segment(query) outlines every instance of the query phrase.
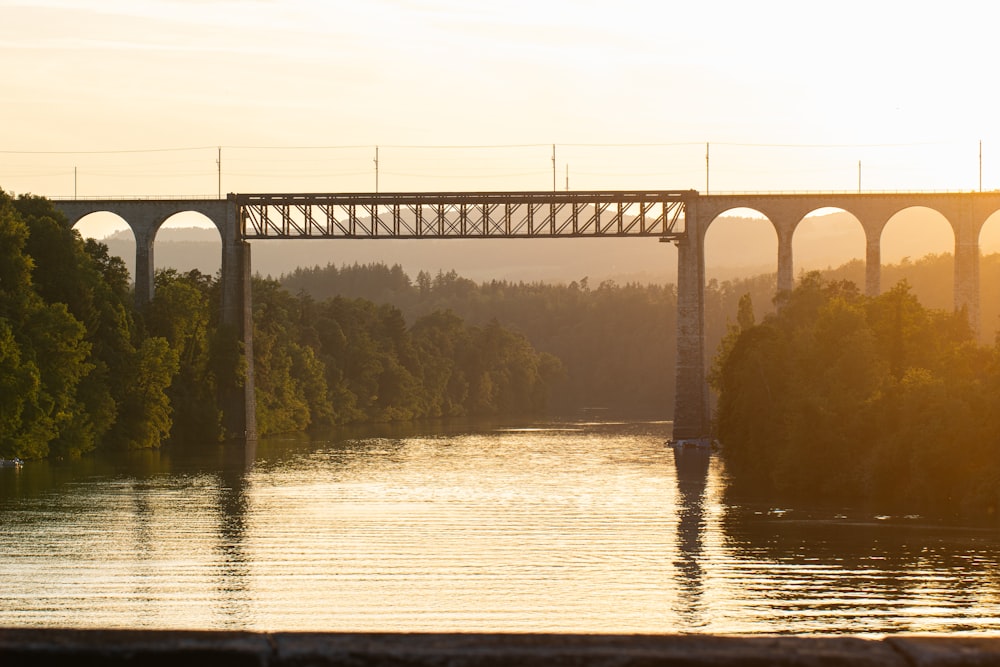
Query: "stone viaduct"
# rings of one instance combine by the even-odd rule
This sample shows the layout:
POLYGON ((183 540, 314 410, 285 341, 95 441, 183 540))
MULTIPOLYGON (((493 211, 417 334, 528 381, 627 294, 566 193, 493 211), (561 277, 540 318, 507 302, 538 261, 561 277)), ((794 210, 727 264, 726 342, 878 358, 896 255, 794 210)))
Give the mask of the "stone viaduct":
MULTIPOLYGON (((306 237, 329 238, 481 238, 500 236, 657 236, 678 246, 678 280, 677 357, 674 438, 699 438, 708 435, 711 429, 706 367, 704 319, 705 235, 715 218, 734 209, 751 209, 765 216, 773 225, 778 239, 777 290, 791 290, 794 280, 792 241, 796 227, 810 213, 827 208, 843 209, 858 219, 866 238, 865 293, 876 296, 880 291, 881 239, 883 229, 893 216, 906 208, 925 207, 941 213, 953 228, 955 246, 954 308, 966 310, 973 329, 979 328, 979 234, 986 220, 1000 209, 1000 192, 935 193, 822 193, 701 195, 694 191, 667 192, 657 224, 629 224, 625 211, 639 210, 642 217, 653 207, 648 196, 639 203, 638 192, 548 194, 543 208, 527 204, 527 228, 511 225, 511 203, 497 204, 515 193, 495 193, 436 195, 346 195, 364 200, 357 206, 372 221, 362 234, 355 231, 359 217, 353 206, 316 195, 229 195, 228 200, 142 199, 65 200, 54 202, 73 224, 93 212, 112 212, 126 221, 136 237, 136 303, 141 307, 153 297, 153 244, 158 229, 170 216, 191 210, 202 214, 216 225, 222 239, 222 325, 233 332, 233 344, 243 346, 246 364, 245 376, 223 401, 224 425, 232 437, 256 438, 253 380, 249 239, 306 237), (400 201, 420 218, 422 207, 436 212, 432 222, 400 227, 400 201), (379 207, 395 210, 395 225, 381 221, 379 207), (498 206, 506 206, 505 225, 492 219, 498 206), (578 222, 582 207, 592 206, 589 223, 578 222), (601 211, 607 211, 614 224, 601 224, 601 211), (545 215, 545 230, 531 221, 545 215), (568 207, 560 222, 556 214, 568 207), (612 202, 618 202, 615 218, 612 202), (584 228, 590 223, 597 233, 584 228)), ((527 193, 516 193, 520 204, 532 198, 527 193)))
POLYGON ((227 436, 234 439, 256 439, 256 419, 253 366, 250 245, 242 238, 238 207, 231 200, 187 199, 102 199, 98 200, 55 200, 54 205, 64 213, 73 225, 91 213, 110 212, 122 218, 132 230, 136 242, 135 281, 135 301, 140 308, 152 300, 154 292, 154 243, 157 232, 168 219, 179 213, 197 212, 209 219, 218 228, 222 241, 220 324, 232 339, 232 345, 243 348, 245 368, 239 381, 222 399, 223 425, 227 436))

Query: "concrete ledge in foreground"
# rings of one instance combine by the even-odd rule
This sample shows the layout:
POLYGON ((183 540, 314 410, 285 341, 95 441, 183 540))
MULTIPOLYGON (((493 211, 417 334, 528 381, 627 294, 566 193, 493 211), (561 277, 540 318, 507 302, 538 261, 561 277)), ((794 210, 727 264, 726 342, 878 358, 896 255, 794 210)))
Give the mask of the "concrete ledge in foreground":
POLYGON ((768 636, 740 637, 697 635, 414 634, 266 633, 187 631, 0 629, 0 666, 9 667, 56 665, 140 665, 154 667, 358 667, 381 666, 404 667, 484 667, 557 665, 561 667, 649 667, 772 666, 781 667, 884 666, 955 667, 1000 665, 1000 638, 895 636, 882 640, 847 637, 812 637, 768 636))

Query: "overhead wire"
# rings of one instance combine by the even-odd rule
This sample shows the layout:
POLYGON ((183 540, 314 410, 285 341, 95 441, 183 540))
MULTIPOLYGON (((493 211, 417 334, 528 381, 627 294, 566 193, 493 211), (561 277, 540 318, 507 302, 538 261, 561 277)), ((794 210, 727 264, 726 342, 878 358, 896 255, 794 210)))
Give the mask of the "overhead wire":
POLYGON ((130 149, 78 150, 0 150, 0 154, 17 155, 101 155, 196 151, 202 150, 353 150, 381 148, 398 149, 422 149, 445 150, 529 148, 547 148, 554 146, 568 148, 656 148, 712 145, 717 146, 765 148, 893 148, 938 145, 957 142, 950 140, 888 143, 775 143, 708 141, 659 142, 586 142, 580 143, 568 142, 488 144, 376 144, 310 145, 214 145, 179 147, 162 147, 130 149))

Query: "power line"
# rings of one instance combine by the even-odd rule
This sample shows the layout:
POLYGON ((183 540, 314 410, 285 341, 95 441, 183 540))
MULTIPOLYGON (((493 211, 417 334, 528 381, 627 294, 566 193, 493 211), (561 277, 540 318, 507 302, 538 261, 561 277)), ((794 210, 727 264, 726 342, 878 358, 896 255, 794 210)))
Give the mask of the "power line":
POLYGON ((164 148, 138 149, 104 150, 76 151, 30 151, 0 150, 0 154, 17 155, 99 155, 122 154, 154 153, 161 152, 178 152, 214 149, 218 146, 205 146, 203 147, 186 147, 164 148))
POLYGON ((958 143, 953 141, 929 141, 927 142, 891 143, 846 144, 793 144, 771 143, 749 143, 727 142, 711 142, 712 145, 721 146, 739 147, 762 148, 894 148, 939 145, 949 143, 958 143))
MULTIPOLYGON (((376 144, 322 145, 217 145, 210 146, 145 148, 140 149, 88 150, 0 150, 0 154, 9 155, 106 155, 196 151, 225 149, 240 150, 279 150, 283 151, 302 150, 360 150, 373 148, 376 144)), ((926 141, 922 142, 883 143, 783 143, 710 142, 717 146, 756 148, 791 148, 814 149, 865 148, 895 148, 936 145, 956 142, 950 141, 926 141)), ((383 148, 407 150, 414 149, 426 149, 449 150, 547 148, 553 145, 549 143, 472 144, 377 144, 383 148)), ((660 148, 698 146, 705 142, 687 141, 685 142, 557 143, 558 146, 574 148, 660 148)))

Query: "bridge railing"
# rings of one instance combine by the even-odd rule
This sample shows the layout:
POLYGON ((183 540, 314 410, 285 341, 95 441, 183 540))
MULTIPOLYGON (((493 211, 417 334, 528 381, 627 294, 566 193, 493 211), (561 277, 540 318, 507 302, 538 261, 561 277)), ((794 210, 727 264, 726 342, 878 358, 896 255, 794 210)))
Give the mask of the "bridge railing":
POLYGON ((648 236, 671 237, 683 232, 685 201, 696 194, 692 191, 597 191, 587 192, 386 193, 382 194, 254 194, 233 196, 239 208, 243 237, 247 239, 340 238, 515 238, 648 236))

